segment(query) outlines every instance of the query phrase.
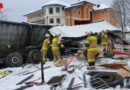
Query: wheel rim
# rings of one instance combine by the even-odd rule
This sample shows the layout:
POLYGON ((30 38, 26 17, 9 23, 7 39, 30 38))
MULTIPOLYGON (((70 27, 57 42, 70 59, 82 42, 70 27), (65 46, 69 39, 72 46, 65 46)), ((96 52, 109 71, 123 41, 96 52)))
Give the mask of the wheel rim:
POLYGON ((37 52, 38 53, 34 53, 34 58, 36 59, 40 59, 40 54, 37 52))
POLYGON ((17 64, 19 63, 19 58, 17 57, 13 57, 12 59, 12 63, 17 64))

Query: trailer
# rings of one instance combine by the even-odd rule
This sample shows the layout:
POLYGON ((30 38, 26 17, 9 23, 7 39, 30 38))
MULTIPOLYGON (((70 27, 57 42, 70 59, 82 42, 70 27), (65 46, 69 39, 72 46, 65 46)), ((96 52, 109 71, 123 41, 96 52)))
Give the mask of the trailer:
POLYGON ((40 50, 42 45, 43 39, 44 41, 45 35, 46 33, 50 33, 47 31, 53 26, 48 25, 32 24, 22 22, 24 23, 22 23, 6 21, 0 21, 0 61, 1 63, 6 65, 7 66, 13 67, 20 66, 28 60, 29 60, 34 63, 38 63, 40 60, 40 56, 41 58, 40 50))

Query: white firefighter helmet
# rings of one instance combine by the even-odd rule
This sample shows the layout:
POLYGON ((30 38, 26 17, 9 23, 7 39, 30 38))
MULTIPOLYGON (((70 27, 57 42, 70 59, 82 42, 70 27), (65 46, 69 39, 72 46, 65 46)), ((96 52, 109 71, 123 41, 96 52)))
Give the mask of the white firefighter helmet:
POLYGON ((50 35, 49 34, 45 34, 45 37, 50 37, 50 35))
POLYGON ((90 30, 85 33, 88 35, 92 34, 92 31, 90 30))
POLYGON ((60 36, 61 35, 58 31, 55 35, 56 36, 60 36))
POLYGON ((103 30, 104 33, 107 33, 107 30, 103 30))

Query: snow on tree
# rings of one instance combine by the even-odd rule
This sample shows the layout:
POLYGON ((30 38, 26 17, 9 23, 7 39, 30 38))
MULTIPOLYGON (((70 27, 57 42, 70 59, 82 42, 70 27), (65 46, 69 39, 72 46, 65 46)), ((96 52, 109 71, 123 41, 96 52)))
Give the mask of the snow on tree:
POLYGON ((129 20, 130 12, 130 5, 129 7, 130 3, 130 0, 113 0, 112 8, 117 11, 117 12, 120 16, 120 20, 122 31, 125 32, 126 31, 126 27, 129 21, 127 20, 129 20))

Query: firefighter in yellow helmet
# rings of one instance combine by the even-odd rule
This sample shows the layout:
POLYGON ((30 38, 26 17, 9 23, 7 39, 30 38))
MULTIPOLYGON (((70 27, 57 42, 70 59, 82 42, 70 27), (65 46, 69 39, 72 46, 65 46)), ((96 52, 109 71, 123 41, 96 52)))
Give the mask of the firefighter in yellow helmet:
POLYGON ((103 45, 107 45, 107 39, 108 37, 106 33, 108 32, 106 31, 105 29, 101 35, 101 44, 103 45))
POLYGON ((60 56, 60 51, 59 47, 64 48, 64 46, 59 39, 59 38, 61 34, 60 33, 56 33, 56 34, 52 41, 52 48, 54 60, 52 61, 56 62, 59 58, 59 61, 62 61, 61 54, 60 56))
POLYGON ((86 31, 87 36, 88 36, 85 43, 85 49, 87 52, 87 58, 89 65, 90 66, 94 66, 95 64, 95 56, 97 55, 98 47, 97 43, 97 39, 91 31, 87 32, 86 31))
POLYGON ((42 48, 43 58, 43 62, 44 62, 48 59, 46 57, 48 49, 50 46, 51 45, 50 40, 50 35, 48 34, 45 35, 45 40, 43 42, 42 48))

